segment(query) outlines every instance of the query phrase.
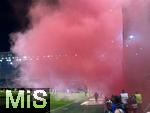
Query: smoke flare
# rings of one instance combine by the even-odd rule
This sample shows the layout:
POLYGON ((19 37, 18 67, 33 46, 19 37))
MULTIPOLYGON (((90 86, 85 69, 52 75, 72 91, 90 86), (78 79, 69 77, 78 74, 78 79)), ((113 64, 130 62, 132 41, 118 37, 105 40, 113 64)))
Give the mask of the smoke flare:
POLYGON ((74 82, 82 83, 86 85, 94 90, 98 90, 102 91, 106 93, 119 91, 121 88, 125 88, 123 72, 122 71, 122 55, 123 49, 122 24, 122 9, 121 5, 118 1, 110 0, 95 0, 93 3, 93 0, 60 0, 58 4, 52 5, 48 5, 41 1, 34 3, 30 10, 29 15, 31 22, 30 29, 27 29, 26 32, 22 33, 21 32, 12 34, 12 38, 15 44, 12 48, 12 50, 17 56, 22 57, 27 57, 28 60, 24 62, 20 62, 21 67, 20 68, 21 72, 20 77, 18 81, 22 86, 27 87, 52 87, 60 89, 66 87, 70 84, 74 82))

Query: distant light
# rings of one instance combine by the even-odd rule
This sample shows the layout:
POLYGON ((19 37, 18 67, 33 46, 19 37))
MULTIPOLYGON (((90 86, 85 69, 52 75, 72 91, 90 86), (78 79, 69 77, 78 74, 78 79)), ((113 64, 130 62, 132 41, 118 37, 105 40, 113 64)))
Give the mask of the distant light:
POLYGON ((76 58, 78 55, 79 54, 75 54, 76 58))
POLYGON ((50 55, 48 56, 52 58, 53 56, 54 55, 50 55))
POLYGON ((13 62, 10 62, 11 65, 13 65, 13 62))
POLYGON ((116 41, 113 40, 110 42, 114 43, 116 41))
POLYGON ((114 10, 111 9, 108 11, 112 12, 114 10))
POLYGON ((1 63, 3 61, 1 60, 0 60, 1 63))
POLYGON ((22 60, 23 59, 19 59, 17 60, 21 62, 22 60))
POLYGON ((5 61, 10 62, 11 62, 11 59, 8 59, 5 61))
POLYGON ((136 53, 136 57, 137 56, 140 54, 136 53))
POLYGON ((39 60, 39 58, 36 58, 36 60, 39 60))
POLYGON ((65 56, 68 56, 66 53, 65 56))
POLYGON ((102 53, 101 57, 105 57, 104 53, 103 55, 102 53))
POLYGON ((23 56, 24 59, 27 59, 27 56, 23 56))
POLYGON ((129 47, 128 43, 127 45, 126 43, 126 47, 129 47))
POLYGON ((129 38, 129 39, 133 40, 131 39, 134 39, 134 35, 130 35, 129 38))
POLYGON ((140 49, 141 50, 143 50, 142 46, 140 49))

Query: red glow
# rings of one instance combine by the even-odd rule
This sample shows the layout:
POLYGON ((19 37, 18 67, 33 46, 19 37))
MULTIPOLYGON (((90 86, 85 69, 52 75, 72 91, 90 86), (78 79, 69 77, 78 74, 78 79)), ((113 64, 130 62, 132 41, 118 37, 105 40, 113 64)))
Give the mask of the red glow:
POLYGON ((30 14, 32 18, 32 28, 28 30, 24 34, 20 33, 15 34, 14 37, 18 37, 15 43, 13 50, 19 57, 24 55, 29 56, 62 55, 56 60, 47 60, 31 61, 25 64, 22 64, 21 69, 22 74, 20 80, 23 85, 26 82, 25 86, 30 87, 45 87, 50 86, 59 87, 63 87, 67 85, 68 81, 70 82, 76 80, 84 83, 91 88, 105 91, 107 93, 114 91, 119 91, 125 86, 124 81, 122 70, 122 52, 123 47, 122 38, 122 11, 119 3, 115 2, 112 0, 95 0, 93 3, 93 0, 62 0, 58 6, 58 9, 55 10, 45 6, 41 5, 36 6, 30 10, 30 14), (39 81, 34 83, 32 79, 39 79, 39 81))

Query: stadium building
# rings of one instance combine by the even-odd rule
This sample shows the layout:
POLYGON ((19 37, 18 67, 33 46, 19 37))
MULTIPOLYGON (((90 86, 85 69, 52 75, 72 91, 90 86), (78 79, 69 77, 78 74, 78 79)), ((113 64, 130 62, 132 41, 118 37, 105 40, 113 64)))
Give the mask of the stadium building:
POLYGON ((9 52, 0 52, 0 88, 12 88, 16 87, 15 82, 13 81, 16 76, 17 78, 18 73, 18 69, 13 66, 13 60, 15 59, 15 55, 13 53, 9 52))
MULTIPOLYGON (((48 56, 35 57, 27 56, 18 57, 13 54, 14 53, 8 52, 0 52, 0 88, 17 88, 21 87, 20 85, 16 84, 17 83, 13 80, 19 76, 19 69, 18 65, 15 64, 18 62, 26 61, 35 60, 39 60, 46 57, 46 58, 50 58, 48 54, 48 56), (18 67, 15 67, 16 66, 18 67)), ((79 92, 84 91, 82 92, 87 92, 87 88, 86 85, 78 81, 71 81, 67 82, 69 84, 67 88, 66 86, 65 92, 67 90, 69 90, 69 92, 79 92)))

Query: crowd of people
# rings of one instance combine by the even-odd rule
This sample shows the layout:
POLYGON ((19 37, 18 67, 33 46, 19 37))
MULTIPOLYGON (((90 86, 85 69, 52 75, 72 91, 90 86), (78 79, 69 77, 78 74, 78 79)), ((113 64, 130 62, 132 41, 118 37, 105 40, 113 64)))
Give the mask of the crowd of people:
POLYGON ((106 108, 105 113, 142 113, 142 107, 141 109, 142 103, 142 94, 137 92, 134 92, 136 93, 130 95, 124 90, 122 90, 120 94, 121 95, 112 95, 112 97, 110 98, 105 98, 105 102, 106 108))

